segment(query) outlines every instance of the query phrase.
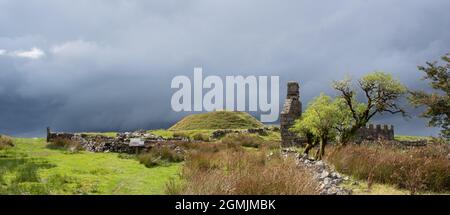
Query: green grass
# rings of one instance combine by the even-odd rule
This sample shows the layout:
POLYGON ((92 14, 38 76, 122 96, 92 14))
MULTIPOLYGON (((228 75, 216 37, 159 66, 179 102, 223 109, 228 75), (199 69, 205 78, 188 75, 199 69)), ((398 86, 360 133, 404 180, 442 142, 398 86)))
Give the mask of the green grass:
POLYGON ((160 129, 156 130, 150 130, 146 132, 151 133, 155 135, 160 136, 164 138, 172 138, 177 136, 186 137, 192 140, 196 140, 195 136, 200 134, 206 137, 210 137, 215 130, 202 129, 192 130, 179 130, 173 131, 175 130, 169 130, 160 129))
POLYGON ((84 134, 92 136, 97 136, 97 135, 109 137, 113 137, 113 138, 117 136, 117 132, 83 132, 80 134, 84 134))
POLYGON ((150 130, 146 132, 159 136, 160 136, 167 139, 168 138, 173 138, 173 136, 174 132, 172 131, 162 129, 159 129, 155 130, 150 130))
POLYGON ((264 126, 264 125, 256 119, 249 114, 245 112, 220 111, 211 112, 198 114, 194 114, 187 116, 177 123, 168 130, 205 130, 228 129, 237 129, 260 128, 264 126))
POLYGON ((0 151, 0 192, 16 194, 164 194, 165 183, 172 178, 178 179, 178 173, 182 164, 171 164, 167 166, 160 166, 152 168, 148 168, 141 164, 135 159, 124 159, 116 153, 97 153, 87 152, 69 153, 64 150, 51 149, 47 148, 45 140, 40 138, 28 139, 18 138, 14 140, 15 147, 0 151))
POLYGON ((400 135, 395 135, 395 140, 400 141, 413 141, 426 140, 430 140, 431 138, 432 137, 420 136, 416 136, 400 135))
MULTIPOLYGON (((155 135, 160 136, 164 138, 172 138, 175 136, 180 135, 186 137, 187 137, 192 140, 195 140, 195 136, 199 134, 204 135, 202 136, 210 137, 215 130, 214 129, 194 130, 169 130, 159 129, 157 130, 149 130, 148 133, 151 133, 155 135)), ((280 132, 276 131, 269 131, 268 130, 267 135, 257 135, 260 137, 264 140, 267 141, 281 141, 281 136, 280 132)), ((232 129, 235 130, 242 130, 240 129, 232 129)))

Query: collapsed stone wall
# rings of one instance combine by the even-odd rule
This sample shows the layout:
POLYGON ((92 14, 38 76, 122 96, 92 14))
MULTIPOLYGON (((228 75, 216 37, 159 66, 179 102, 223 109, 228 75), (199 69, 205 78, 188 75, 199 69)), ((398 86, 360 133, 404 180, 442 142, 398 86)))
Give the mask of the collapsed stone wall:
POLYGON ((368 140, 370 141, 383 139, 381 140, 394 140, 394 126, 392 125, 384 125, 376 124, 378 125, 370 124, 365 127, 360 128, 357 132, 356 135, 356 139, 359 141, 368 140))
POLYGON ((294 125, 296 119, 300 118, 302 110, 302 105, 300 101, 299 92, 299 84, 296 82, 288 82, 287 87, 287 97, 284 104, 282 112, 280 114, 280 128, 282 143, 281 142, 282 147, 288 147, 296 145, 301 145, 303 141, 301 137, 288 130, 294 125))
POLYGON ((55 132, 51 132, 49 128, 47 128, 47 142, 51 142, 60 139, 68 140, 73 141, 79 143, 85 150, 93 152, 106 152, 129 153, 134 153, 138 150, 139 151, 147 151, 152 148, 164 145, 167 145, 176 147, 177 143, 188 142, 189 140, 185 138, 180 137, 168 138, 167 139, 142 131, 118 133, 116 137, 109 137, 101 135, 82 134, 74 133, 55 132), (130 138, 139 138, 144 142, 144 146, 130 146, 130 138))

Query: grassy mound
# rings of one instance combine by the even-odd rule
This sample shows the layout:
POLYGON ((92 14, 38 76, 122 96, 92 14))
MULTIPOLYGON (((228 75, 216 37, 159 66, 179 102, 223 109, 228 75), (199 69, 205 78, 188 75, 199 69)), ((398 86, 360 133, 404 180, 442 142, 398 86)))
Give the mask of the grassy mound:
POLYGON ((249 114, 244 112, 218 111, 205 113, 189 115, 171 127, 169 130, 188 130, 211 129, 238 129, 259 128, 264 126, 263 124, 249 114))

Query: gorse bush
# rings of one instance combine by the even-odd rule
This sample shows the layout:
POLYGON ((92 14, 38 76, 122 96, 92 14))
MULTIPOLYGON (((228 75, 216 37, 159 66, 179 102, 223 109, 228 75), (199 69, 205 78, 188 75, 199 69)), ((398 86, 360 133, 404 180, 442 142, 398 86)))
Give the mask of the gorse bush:
POLYGON ((13 141, 14 140, 10 137, 4 135, 0 135, 0 150, 8 148, 14 146, 13 141))
POLYGON ((180 162, 184 160, 184 156, 181 154, 176 152, 168 147, 157 147, 152 149, 148 152, 138 155, 138 160, 147 167, 153 167, 166 164, 172 162, 180 162))
POLYGON ((254 195, 263 194, 318 194, 317 188, 318 186, 317 182, 313 180, 310 172, 297 166, 294 159, 290 159, 284 160, 279 153, 270 155, 264 150, 250 152, 234 145, 229 145, 222 143, 216 143, 216 148, 208 147, 195 149, 188 153, 181 175, 182 182, 178 183, 171 181, 166 184, 166 194, 226 194, 241 195, 250 194, 254 195))
POLYGON ((450 161, 447 157, 450 152, 449 145, 437 145, 433 144, 423 147, 408 149, 401 149, 391 146, 379 146, 357 145, 338 146, 331 148, 326 158, 340 172, 351 175, 359 179, 368 180, 369 184, 375 182, 395 185, 409 190, 411 194, 424 191, 443 192, 450 192, 450 161))

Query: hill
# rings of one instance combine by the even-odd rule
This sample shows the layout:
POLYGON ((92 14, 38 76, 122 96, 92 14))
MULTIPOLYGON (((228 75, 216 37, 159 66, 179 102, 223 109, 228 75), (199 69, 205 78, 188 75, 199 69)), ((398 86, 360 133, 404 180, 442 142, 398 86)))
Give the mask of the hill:
POLYGON ((205 129, 203 130, 212 129, 238 129, 259 128, 265 126, 262 123, 249 114, 244 112, 220 111, 211 112, 198 114, 194 114, 187 116, 180 121, 174 125, 168 130, 192 130, 205 129))

